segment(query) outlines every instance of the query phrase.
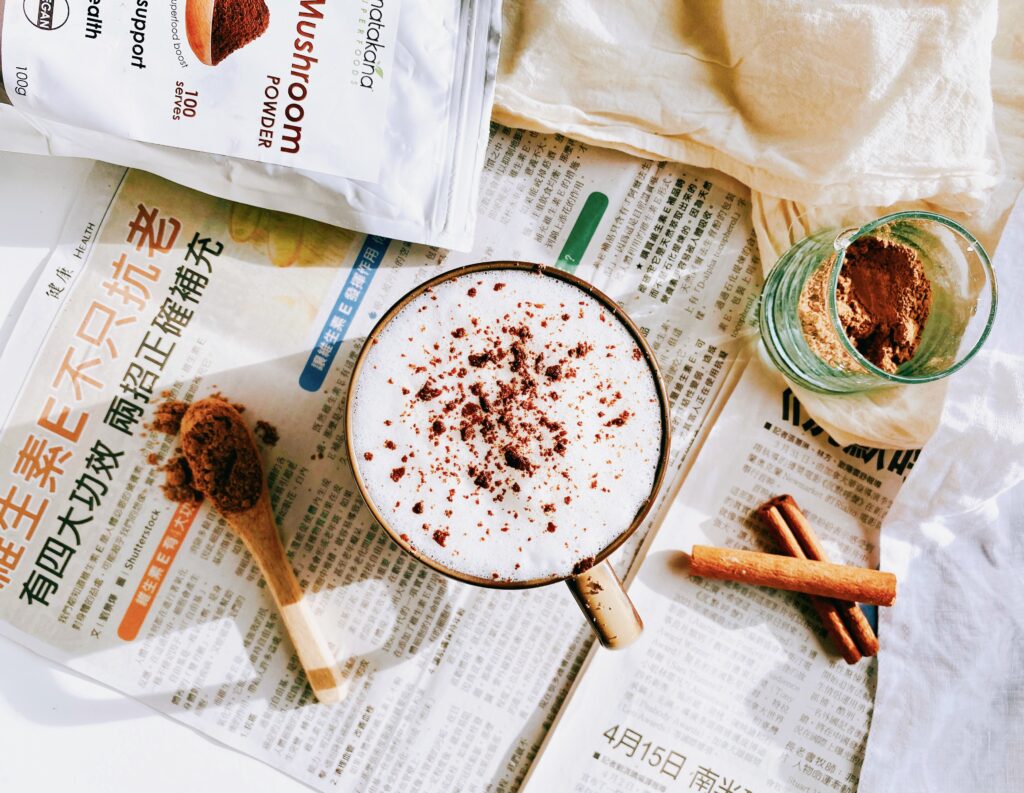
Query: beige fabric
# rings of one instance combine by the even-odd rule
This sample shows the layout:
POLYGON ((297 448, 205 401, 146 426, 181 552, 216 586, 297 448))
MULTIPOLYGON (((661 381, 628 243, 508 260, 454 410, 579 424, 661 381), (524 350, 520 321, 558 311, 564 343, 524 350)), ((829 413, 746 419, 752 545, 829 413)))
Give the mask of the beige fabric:
POLYGON ((757 191, 815 204, 884 204, 939 195, 977 200, 996 181, 997 161, 988 147, 992 109, 989 79, 990 46, 996 25, 995 0, 951 0, 933 3, 883 0, 846 4, 804 0, 753 3, 748 0, 559 0, 510 0, 505 3, 505 29, 496 95, 496 116, 505 123, 525 123, 651 157, 676 160, 727 171, 757 191))
MULTIPOLYGON (((975 232, 992 253, 1020 179, 1003 177, 996 124, 1014 177, 1024 174, 1024 10, 1015 2, 1004 3, 998 38, 996 0, 929 2, 885 0, 847 4, 789 0, 755 4, 742 0, 560 0, 505 0, 505 33, 496 91, 495 118, 503 123, 568 135, 643 156, 676 160, 725 171, 752 187, 755 227, 766 271, 795 240, 820 228, 859 224, 900 207, 922 206, 953 216, 975 232), (999 104, 993 120, 993 95, 999 104)), ((841 442, 900 447, 923 445, 940 421, 945 382, 854 397, 823 397, 799 390, 809 412, 841 442)))

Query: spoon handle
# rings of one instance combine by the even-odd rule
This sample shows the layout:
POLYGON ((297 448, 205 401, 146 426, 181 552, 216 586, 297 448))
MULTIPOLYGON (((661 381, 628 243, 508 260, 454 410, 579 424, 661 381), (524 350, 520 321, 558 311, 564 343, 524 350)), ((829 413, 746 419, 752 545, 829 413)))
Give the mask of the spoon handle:
POLYGON ((317 621, 305 597, 280 540, 267 503, 264 519, 249 523, 245 531, 238 531, 259 566, 281 615, 284 626, 292 641, 310 684, 319 701, 328 704, 340 702, 344 698, 346 685, 339 675, 333 653, 318 626, 317 621))

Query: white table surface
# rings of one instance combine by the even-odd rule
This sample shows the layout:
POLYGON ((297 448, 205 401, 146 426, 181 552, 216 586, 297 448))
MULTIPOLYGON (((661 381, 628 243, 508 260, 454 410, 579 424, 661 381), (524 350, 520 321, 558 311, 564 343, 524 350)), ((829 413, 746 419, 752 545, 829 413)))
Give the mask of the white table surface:
MULTIPOLYGON (((79 793, 119 793, 123 791, 154 793, 236 793, 307 791, 306 787, 267 766, 210 740, 140 703, 51 662, 0 637, 0 793, 75 791, 79 793)), ((77 188, 91 164, 81 161, 0 153, 0 341, 4 338, 26 289, 30 288, 54 241, 77 188)))

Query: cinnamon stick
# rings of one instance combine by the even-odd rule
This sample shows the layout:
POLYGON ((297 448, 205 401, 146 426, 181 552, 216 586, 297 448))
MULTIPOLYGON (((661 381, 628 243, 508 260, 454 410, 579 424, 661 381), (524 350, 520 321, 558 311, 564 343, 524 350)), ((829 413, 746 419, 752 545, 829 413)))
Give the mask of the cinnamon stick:
POLYGON ((692 548, 690 571, 693 575, 715 579, 730 580, 843 600, 886 606, 891 606, 896 600, 896 579, 893 574, 869 569, 794 558, 773 554, 697 545, 692 548))
MULTIPOLYGON (((775 507, 781 514, 785 522, 809 559, 826 562, 830 561, 813 528, 793 497, 787 494, 775 498, 768 502, 764 507, 775 507)), ((878 639, 866 617, 857 604, 853 602, 838 602, 836 605, 849 628, 863 656, 872 656, 877 654, 879 647, 878 639)))
MULTIPOLYGON (((821 620, 846 662, 851 665, 856 663, 863 657, 856 642, 844 623, 835 601, 815 596, 809 596, 809 601, 821 620)), ((796 537, 773 500, 762 506, 757 510, 765 525, 772 531, 781 547, 792 557, 802 559, 807 557, 796 537)))

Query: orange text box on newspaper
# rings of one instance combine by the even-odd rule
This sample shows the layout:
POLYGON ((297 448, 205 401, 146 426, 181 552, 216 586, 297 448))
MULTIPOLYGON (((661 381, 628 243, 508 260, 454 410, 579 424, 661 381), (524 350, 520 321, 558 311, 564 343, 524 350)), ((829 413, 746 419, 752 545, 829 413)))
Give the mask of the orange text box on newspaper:
POLYGON ((165 532, 156 548, 153 556, 118 627, 118 635, 122 640, 131 641, 136 638, 163 582, 201 506, 201 503, 182 503, 178 505, 165 532))

